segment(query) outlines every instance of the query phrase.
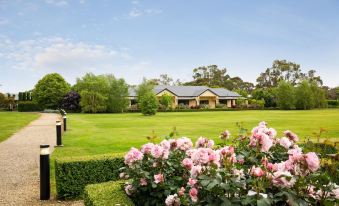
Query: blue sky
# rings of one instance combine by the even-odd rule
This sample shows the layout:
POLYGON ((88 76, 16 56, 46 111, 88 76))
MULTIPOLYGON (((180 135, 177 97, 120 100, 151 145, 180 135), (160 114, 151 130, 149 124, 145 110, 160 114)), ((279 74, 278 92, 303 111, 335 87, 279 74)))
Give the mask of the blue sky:
POLYGON ((215 0, 59 0, 0 0, 0 85, 0 91, 9 92, 16 92, 34 88, 35 83, 46 73, 59 72, 71 84, 75 83, 76 77, 80 77, 87 72, 92 72, 97 74, 112 73, 118 77, 123 77, 131 84, 137 84, 145 77, 150 78, 165 73, 185 81, 191 80, 193 68, 204 65, 216 64, 227 69, 231 76, 239 76, 244 80, 254 82, 258 75, 272 64, 273 59, 286 59, 301 64, 303 72, 314 68, 322 77, 326 86, 339 86, 339 1, 333 0, 312 1, 306 0, 237 1, 215 0))

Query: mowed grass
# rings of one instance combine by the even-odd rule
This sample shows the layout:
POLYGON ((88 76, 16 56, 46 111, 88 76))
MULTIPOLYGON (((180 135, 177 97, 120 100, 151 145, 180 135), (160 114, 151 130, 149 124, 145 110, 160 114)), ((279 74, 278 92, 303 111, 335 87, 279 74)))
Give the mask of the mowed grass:
POLYGON ((322 110, 296 111, 280 111, 276 110, 256 111, 240 111, 194 112, 158 113, 154 116, 144 116, 139 113, 113 114, 68 114, 68 130, 63 137, 63 143, 64 147, 56 149, 53 154, 53 158, 61 156, 76 156, 126 152, 132 147, 138 147, 147 142, 146 137, 151 135, 154 130, 160 141, 171 132, 173 127, 176 127, 179 135, 189 137, 195 140, 200 136, 204 136, 213 139, 218 142, 220 133, 227 128, 233 135, 237 134, 238 130, 236 126, 236 122, 243 122, 245 127, 250 130, 261 121, 266 121, 269 125, 277 130, 278 136, 282 136, 282 132, 288 129, 293 131, 303 140, 310 137, 314 139, 312 132, 318 132, 321 127, 328 130, 322 137, 331 139, 333 141, 339 141, 339 109, 326 109, 322 110))
POLYGON ((39 117, 39 113, 29 113, 9 112, 0 112, 0 142, 1 142, 5 140, 11 136, 11 135, 20 130, 20 129, 39 117))

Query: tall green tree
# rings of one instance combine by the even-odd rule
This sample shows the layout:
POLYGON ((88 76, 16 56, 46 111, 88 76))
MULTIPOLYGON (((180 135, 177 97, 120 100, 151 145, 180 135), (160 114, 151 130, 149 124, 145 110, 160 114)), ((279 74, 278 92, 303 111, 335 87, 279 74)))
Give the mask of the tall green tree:
POLYGON ((257 81, 257 87, 260 88, 270 88, 277 87, 279 82, 282 81, 288 81, 294 86, 303 81, 303 80, 314 81, 318 83, 320 85, 322 85, 322 81, 320 77, 321 76, 316 76, 316 71, 314 70, 310 70, 306 73, 302 72, 299 64, 285 60, 275 60, 273 63, 271 68, 267 68, 264 72, 260 74, 256 81, 257 81))
POLYGON ((295 101, 294 88, 290 82, 284 81, 280 81, 278 85, 276 95, 277 93, 277 106, 281 109, 287 110, 292 109, 295 107, 295 101))
POLYGON ((107 102, 109 90, 109 85, 106 77, 102 75, 97 76, 91 73, 87 73, 86 75, 81 78, 78 78, 76 83, 74 86, 74 90, 78 92, 79 93, 81 97, 80 104, 83 112, 93 113, 102 112, 106 111, 107 107, 107 102))
POLYGON ((149 83, 145 78, 142 83, 138 86, 137 91, 137 97, 138 103, 142 113, 145 115, 155 115, 157 111, 158 105, 159 104, 156 95, 153 90, 154 89, 154 85, 149 83))
POLYGON ((252 98, 256 100, 264 100, 264 106, 267 107, 275 107, 277 106, 276 99, 277 99, 276 94, 276 89, 274 88, 263 89, 261 88, 256 88, 258 89, 253 90, 252 94, 252 98))
POLYGON ((314 106, 314 99, 313 95, 312 90, 308 81, 307 80, 304 80, 296 87, 295 92, 295 105, 296 109, 301 109, 305 110, 308 109, 312 109, 314 106))
POLYGON ((106 75, 106 76, 108 83, 108 89, 107 110, 109 112, 124 112, 127 108, 129 104, 128 95, 128 86, 125 81, 124 79, 118 79, 116 78, 112 75, 106 75))
POLYGON ((64 96, 66 94, 70 91, 70 85, 66 82, 62 76, 57 73, 52 73, 46 75, 36 84, 32 94, 33 100, 35 101, 44 108, 53 109, 58 109, 64 96))
POLYGON ((318 85, 316 81, 312 81, 311 83, 310 81, 310 87, 312 92, 313 100, 313 106, 316 108, 322 108, 327 106, 326 99, 326 95, 325 90, 318 86, 318 85))
POLYGON ((5 105, 6 98, 4 94, 0 93, 0 108, 3 108, 5 105))

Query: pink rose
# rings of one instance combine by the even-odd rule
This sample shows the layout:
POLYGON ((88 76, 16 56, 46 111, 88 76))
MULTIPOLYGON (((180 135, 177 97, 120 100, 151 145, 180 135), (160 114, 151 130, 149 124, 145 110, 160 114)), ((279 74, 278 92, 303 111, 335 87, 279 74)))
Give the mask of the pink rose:
POLYGON ((269 150, 273 145, 273 140, 269 138, 269 136, 265 134, 262 134, 260 139, 261 149, 262 152, 268 152, 269 150))
POLYGON ((279 144, 285 148, 288 149, 291 147, 292 143, 288 138, 284 137, 283 137, 279 140, 279 144))
POLYGON ((251 173, 253 176, 260 177, 264 175, 264 171, 259 167, 257 167, 253 166, 251 169, 251 173))
POLYGON ((197 183, 197 180, 192 178, 189 178, 188 184, 192 187, 197 183))
POLYGON ((146 186, 147 185, 147 181, 146 178, 141 178, 140 181, 140 185, 142 186, 146 186))
POLYGON ((131 166, 136 162, 137 162, 143 159, 143 153, 141 152, 137 149, 133 147, 132 147, 130 151, 126 154, 124 158, 125 158, 125 161, 124 161, 126 165, 131 166))
POLYGON ((180 138, 176 140, 177 146, 177 148, 183 151, 185 151, 191 149, 193 147, 193 143, 192 142, 189 138, 185 137, 181 137, 183 138, 180 138))
POLYGON ((297 135, 290 131, 291 130, 286 130, 285 132, 284 130, 284 135, 291 140, 291 141, 296 142, 299 140, 297 135))
POLYGON ((164 152, 164 148, 163 147, 158 145, 154 145, 152 148, 151 153, 153 157, 157 159, 162 157, 164 152))
POLYGON ((185 168, 190 169, 191 169, 193 165, 193 161, 189 158, 185 158, 182 162, 182 164, 185 168))
POLYGON ((225 130, 225 131, 221 133, 220 137, 222 140, 226 140, 230 138, 231 133, 227 130, 225 130))
POLYGON ((180 206, 180 200, 177 195, 178 194, 173 194, 175 195, 170 195, 166 198, 165 203, 166 206, 180 206))
POLYGON ((296 181, 294 177, 292 176, 290 172, 286 171, 278 171, 273 173, 273 177, 272 182, 275 186, 279 187, 290 188, 294 185, 296 181))
POLYGON ((127 184, 125 187, 125 191, 127 195, 132 195, 132 193, 133 193, 135 189, 134 188, 131 184, 127 184))
POLYGON ((154 175, 154 182, 157 184, 163 182, 164 180, 163 174, 159 173, 160 174, 154 175))
POLYGON ((145 154, 150 154, 152 149, 154 145, 153 143, 146 143, 148 144, 144 144, 141 148, 141 152, 145 154))
POLYGON ((191 188, 189 192, 190 197, 192 201, 193 202, 197 202, 198 200, 198 196, 197 198, 198 192, 199 191, 195 188, 191 188))
POLYGON ((178 192, 178 195, 181 196, 183 196, 185 193, 185 188, 183 187, 182 186, 178 192))
POLYGON ((193 166, 190 172, 192 177, 194 178, 198 176, 201 172, 202 171, 202 167, 199 165, 195 165, 197 166, 193 166))
POLYGON ((312 171, 313 172, 314 172, 319 169, 320 165, 320 162, 318 157, 315 152, 310 152, 305 155, 306 158, 305 159, 307 163, 308 167, 308 169, 312 171))

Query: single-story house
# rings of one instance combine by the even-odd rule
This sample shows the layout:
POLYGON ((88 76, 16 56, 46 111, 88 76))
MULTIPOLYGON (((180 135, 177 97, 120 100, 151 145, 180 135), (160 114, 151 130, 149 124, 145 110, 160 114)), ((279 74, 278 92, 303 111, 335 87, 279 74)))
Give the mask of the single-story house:
MULTIPOLYGON (((190 107, 195 107, 204 104, 209 105, 210 108, 215 108, 217 104, 224 104, 228 107, 232 107, 236 105, 236 100, 239 98, 243 98, 238 93, 230 91, 226 89, 222 88, 210 88, 206 86, 174 86, 162 85, 158 85, 154 87, 154 91, 157 97, 160 99, 162 95, 167 94, 173 97, 172 107, 174 108, 178 106, 179 104, 183 104, 190 107)), ((133 105, 137 103, 136 101, 137 97, 136 90, 130 87, 129 92, 130 105, 133 105)))

